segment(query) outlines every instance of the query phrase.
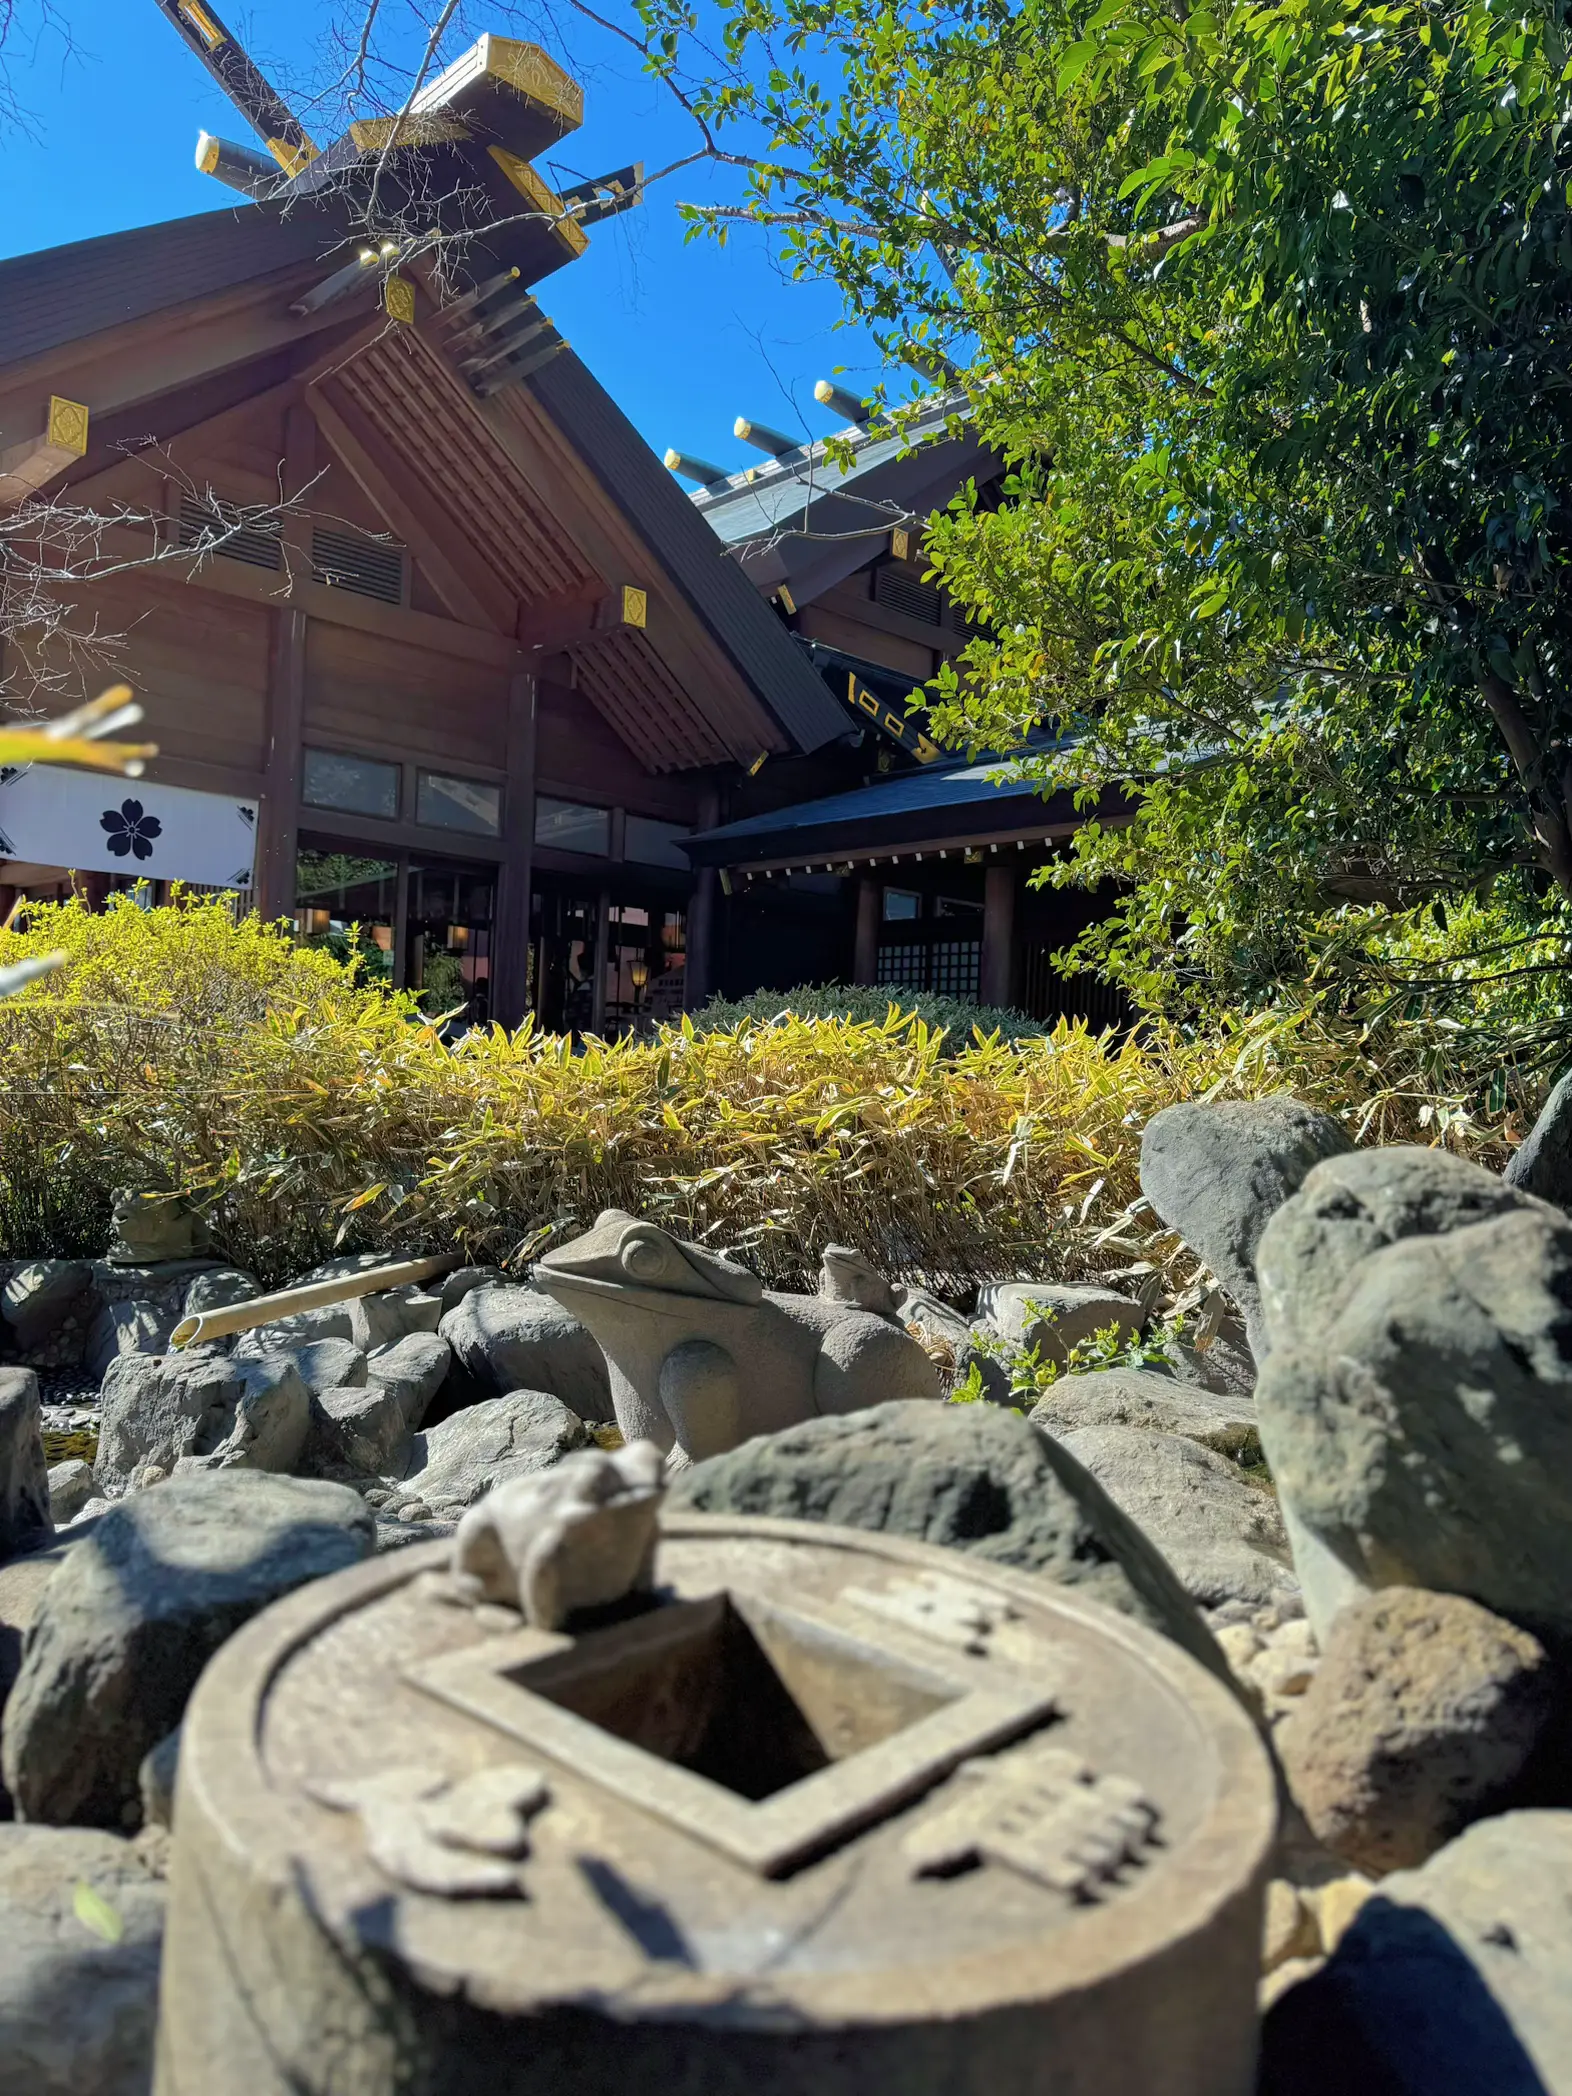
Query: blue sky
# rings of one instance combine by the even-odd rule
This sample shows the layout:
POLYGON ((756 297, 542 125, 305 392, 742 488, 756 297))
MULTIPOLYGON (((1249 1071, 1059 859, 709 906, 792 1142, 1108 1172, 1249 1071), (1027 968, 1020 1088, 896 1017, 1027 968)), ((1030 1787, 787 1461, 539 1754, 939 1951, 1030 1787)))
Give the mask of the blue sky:
MULTIPOLYGON (((756 232, 734 232, 724 251, 708 241, 685 243, 675 201, 717 201, 733 194, 726 177, 700 166, 652 190, 642 208, 592 230, 590 252, 541 286, 541 303, 657 451, 671 444, 733 468, 758 457, 730 434, 737 413, 800 433, 824 434, 836 424, 812 399, 813 382, 844 365, 849 388, 861 392, 879 376, 876 352, 860 332, 836 328, 841 301, 830 287, 787 281, 756 232)), ((72 54, 50 33, 10 51, 13 90, 29 112, 32 135, 0 134, 0 257, 232 204, 232 194, 193 168, 193 147, 200 128, 251 142, 247 128, 149 0, 71 0, 72 54)), ((536 34, 585 86, 586 123, 552 158, 581 178, 642 158, 652 168, 692 148, 692 130, 663 90, 640 75, 638 56, 569 12, 560 35, 536 34)), ((321 0, 280 0, 255 11, 225 0, 225 17, 260 64, 293 91, 320 61, 321 0)), ((476 0, 478 26, 523 34, 498 7, 492 20, 476 0)))

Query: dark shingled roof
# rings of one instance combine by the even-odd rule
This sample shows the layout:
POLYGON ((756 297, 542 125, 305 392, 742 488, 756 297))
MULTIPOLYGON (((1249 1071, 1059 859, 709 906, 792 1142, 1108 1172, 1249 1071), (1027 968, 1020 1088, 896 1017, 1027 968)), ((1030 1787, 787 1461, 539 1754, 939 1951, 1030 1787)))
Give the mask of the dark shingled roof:
POLYGON ((782 808, 711 829, 679 842, 695 864, 738 865, 790 856, 821 857, 845 849, 946 838, 1042 829, 1070 819, 1071 797, 1063 792, 1046 801, 1023 782, 994 783, 997 774, 1008 769, 1007 759, 987 758, 975 764, 924 769, 856 790, 782 808))
POLYGON ((342 241, 343 232, 316 213, 298 212, 285 217, 258 205, 245 204, 149 227, 108 235, 0 262, 0 368, 18 364, 85 337, 320 256, 342 241))

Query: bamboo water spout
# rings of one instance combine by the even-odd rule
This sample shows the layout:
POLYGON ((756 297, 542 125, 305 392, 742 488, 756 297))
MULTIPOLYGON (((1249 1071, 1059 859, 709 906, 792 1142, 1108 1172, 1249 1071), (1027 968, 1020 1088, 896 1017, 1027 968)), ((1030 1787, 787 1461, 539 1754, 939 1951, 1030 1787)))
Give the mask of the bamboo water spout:
POLYGON ((400 1286, 418 1283, 453 1271, 464 1261, 461 1253, 450 1253, 392 1264, 320 1282, 310 1283, 188 1317, 175 1327, 170 1344, 177 1349, 249 1330, 305 1311, 352 1300, 400 1286))

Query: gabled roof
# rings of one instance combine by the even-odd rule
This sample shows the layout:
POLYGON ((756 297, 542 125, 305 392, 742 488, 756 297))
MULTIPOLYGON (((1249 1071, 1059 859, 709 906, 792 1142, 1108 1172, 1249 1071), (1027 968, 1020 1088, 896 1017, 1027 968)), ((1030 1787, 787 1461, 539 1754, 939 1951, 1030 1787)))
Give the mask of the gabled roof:
MULTIPOLYGON (((584 688, 652 770, 755 759, 763 750, 811 750, 847 732, 849 720, 768 606, 732 564, 683 494, 587 368, 565 348, 529 375, 476 402, 450 363, 446 383, 399 407, 400 387, 418 387, 418 369, 445 362, 445 348, 431 331, 390 326, 383 339, 365 345, 321 383, 359 387, 368 414, 381 390, 386 440, 406 454, 419 449, 428 424, 450 424, 473 467, 462 490, 452 460, 424 461, 433 493, 453 510, 452 528, 486 535, 489 498, 505 494, 534 531, 561 542, 561 576, 530 562, 513 534, 493 535, 490 552, 502 583, 519 600, 592 585, 603 562, 589 557, 549 486, 534 488, 527 465, 508 455, 508 401, 529 399, 548 418, 587 482, 584 499, 616 509, 631 527, 637 552, 633 570, 599 579, 661 587, 703 634, 671 635, 675 652, 666 657, 655 632, 611 638, 582 664, 584 688)), ((224 294, 283 275, 278 314, 351 233, 344 202, 330 195, 248 204, 0 262, 0 374, 133 323, 192 309, 224 294)), ((370 323, 374 282, 369 276, 361 300, 370 323)))
POLYGON ((998 456, 967 427, 956 433, 953 422, 969 415, 964 392, 935 396, 900 434, 885 426, 850 426, 833 439, 818 440, 783 458, 765 461, 686 498, 742 567, 756 589, 770 590, 785 582, 803 603, 868 561, 890 529, 941 505, 970 478, 986 479, 998 470, 998 456), (831 457, 831 447, 850 445, 851 458, 845 465, 831 457))

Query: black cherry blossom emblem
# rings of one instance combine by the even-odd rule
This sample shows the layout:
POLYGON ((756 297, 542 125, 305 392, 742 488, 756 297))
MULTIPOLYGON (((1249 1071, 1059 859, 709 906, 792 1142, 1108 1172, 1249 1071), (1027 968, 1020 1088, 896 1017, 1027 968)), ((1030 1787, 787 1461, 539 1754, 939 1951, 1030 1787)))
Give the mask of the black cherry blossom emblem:
POLYGON ((108 834, 108 850, 117 857, 135 856, 139 861, 152 857, 153 843, 162 833, 162 822, 157 818, 145 813, 143 803, 128 797, 117 810, 105 810, 100 817, 101 828, 108 834))

